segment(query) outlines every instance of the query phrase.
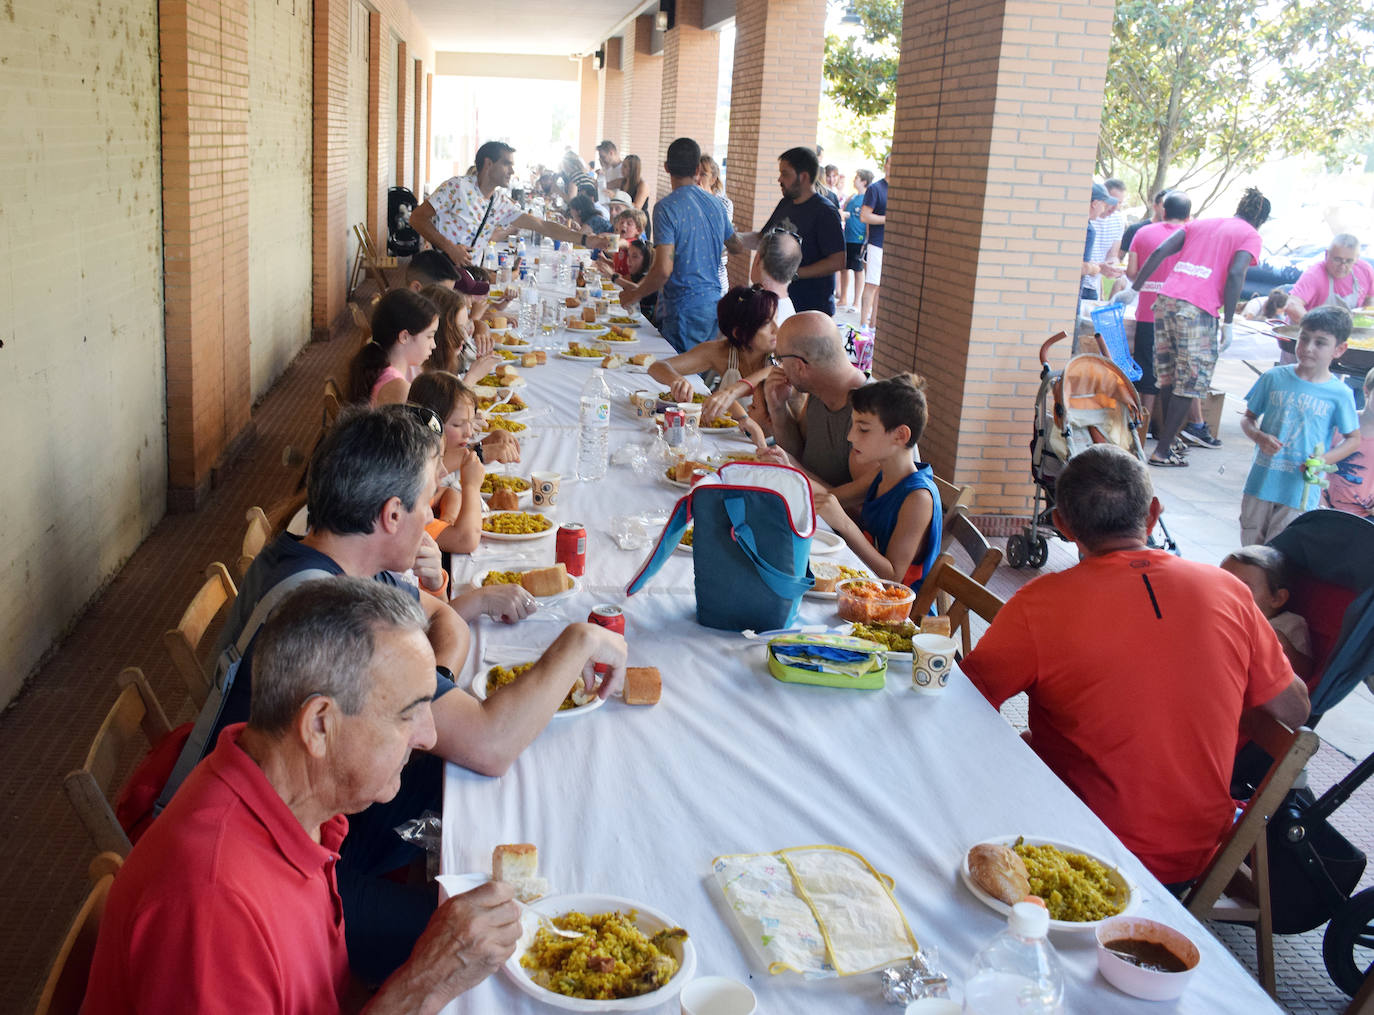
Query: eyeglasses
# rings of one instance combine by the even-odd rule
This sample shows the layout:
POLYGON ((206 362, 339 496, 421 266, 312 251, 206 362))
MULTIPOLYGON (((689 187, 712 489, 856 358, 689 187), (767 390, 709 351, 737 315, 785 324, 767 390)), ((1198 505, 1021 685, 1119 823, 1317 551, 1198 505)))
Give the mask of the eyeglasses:
POLYGON ((411 413, 416 420, 436 434, 442 436, 443 432, 443 423, 438 414, 430 408, 412 403, 405 403, 404 408, 411 413))
POLYGON ((1352 266, 1358 258, 1353 257, 1345 258, 1332 256, 1328 254, 1327 260, 1331 263, 1338 266, 1352 266))
POLYGON ((800 243, 802 239, 801 235, 797 232, 786 228, 782 226, 775 226, 765 230, 764 235, 785 235, 793 237, 800 243))
POLYGON ((781 354, 771 353, 766 358, 766 362, 771 366, 780 366, 783 359, 791 358, 795 358, 799 360, 804 364, 809 365, 809 361, 803 356, 798 354, 781 354))

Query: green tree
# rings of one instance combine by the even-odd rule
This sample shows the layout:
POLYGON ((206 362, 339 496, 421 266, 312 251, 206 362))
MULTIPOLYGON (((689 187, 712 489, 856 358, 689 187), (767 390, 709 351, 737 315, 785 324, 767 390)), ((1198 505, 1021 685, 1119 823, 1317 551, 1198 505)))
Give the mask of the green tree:
POLYGON ((879 161, 890 146, 903 6, 899 0, 852 0, 847 6, 848 14, 858 17, 860 32, 845 36, 826 34, 823 75, 826 94, 853 117, 851 144, 879 161))
POLYGON ((1353 139, 1369 137, 1374 127, 1374 5, 1367 0, 1117 0, 1098 155, 1099 168, 1105 173, 1137 181, 1141 200, 1165 186, 1192 188, 1195 212, 1206 206, 1234 179, 1273 157, 1307 153, 1338 163, 1353 139))

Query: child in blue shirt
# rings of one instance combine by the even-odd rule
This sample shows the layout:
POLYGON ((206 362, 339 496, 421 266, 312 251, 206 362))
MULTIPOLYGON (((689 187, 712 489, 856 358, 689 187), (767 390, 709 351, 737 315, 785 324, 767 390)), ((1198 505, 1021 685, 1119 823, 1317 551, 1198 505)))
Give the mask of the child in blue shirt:
POLYGON ((913 461, 912 452, 928 419, 923 380, 911 373, 864 385, 850 392, 852 415, 848 436, 851 446, 851 472, 864 473, 876 465, 878 470, 862 502, 857 522, 847 514, 840 502, 829 492, 815 494, 815 508, 877 577, 904 583, 917 590, 938 556, 942 535, 942 507, 930 465, 913 461))
POLYGON ((1360 448, 1359 429, 1352 391, 1331 374, 1330 364, 1344 353, 1353 324, 1350 313, 1340 306, 1321 306, 1304 315, 1296 350, 1297 363, 1272 367, 1258 379, 1246 397, 1247 408, 1241 429, 1258 447, 1244 487, 1240 517, 1242 544, 1265 543, 1307 508, 1317 506, 1320 498, 1309 493, 1304 474, 1304 462, 1315 454, 1329 464, 1338 463, 1360 448), (1343 439, 1328 451, 1325 444, 1334 427, 1343 439))

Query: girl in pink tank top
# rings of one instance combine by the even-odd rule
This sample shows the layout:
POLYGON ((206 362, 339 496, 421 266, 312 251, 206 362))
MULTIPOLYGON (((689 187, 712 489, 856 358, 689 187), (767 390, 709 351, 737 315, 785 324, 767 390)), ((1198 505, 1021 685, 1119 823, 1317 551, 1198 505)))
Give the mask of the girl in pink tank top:
POLYGON ((375 405, 406 401, 411 379, 416 376, 433 349, 439 314, 433 302, 409 289, 397 289, 382 295, 372 315, 372 338, 354 357, 350 364, 347 397, 350 402, 375 405))

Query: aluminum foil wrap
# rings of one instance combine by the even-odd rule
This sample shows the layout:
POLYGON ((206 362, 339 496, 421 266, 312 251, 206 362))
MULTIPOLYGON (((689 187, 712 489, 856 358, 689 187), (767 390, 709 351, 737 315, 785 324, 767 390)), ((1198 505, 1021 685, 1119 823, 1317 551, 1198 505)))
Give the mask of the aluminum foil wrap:
POLYGON ((939 966, 938 950, 933 947, 924 948, 903 966, 884 969, 881 973, 883 994, 887 1003, 905 1005, 915 1000, 925 998, 949 998, 949 979, 939 966))

